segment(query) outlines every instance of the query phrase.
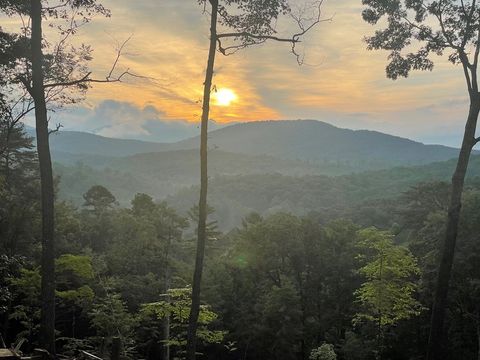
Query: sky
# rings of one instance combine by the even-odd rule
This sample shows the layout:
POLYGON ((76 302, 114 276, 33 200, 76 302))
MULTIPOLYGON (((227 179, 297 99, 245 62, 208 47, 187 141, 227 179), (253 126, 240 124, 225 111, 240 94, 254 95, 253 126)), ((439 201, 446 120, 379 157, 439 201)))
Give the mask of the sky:
MULTIPOLYGON (((325 0, 322 10, 323 19, 332 19, 322 23, 307 35, 299 48, 305 57, 304 65, 299 66, 288 45, 274 42, 246 49, 226 58, 218 53, 214 81, 216 89, 226 90, 231 102, 214 98, 211 115, 213 128, 236 122, 290 119, 316 119, 347 128, 376 130, 429 143, 459 146, 468 107, 467 93, 461 69, 440 58, 434 58, 436 68, 431 72, 414 72, 409 78, 393 81, 385 78, 385 69, 388 53, 381 51, 367 51, 363 38, 376 30, 361 19, 362 4, 360 0, 325 0)), ((107 74, 116 54, 115 45, 132 36, 118 65, 119 72, 127 68, 150 79, 129 79, 120 84, 95 85, 81 104, 53 115, 56 122, 61 122, 66 130, 87 131, 110 137, 133 138, 157 141, 173 141, 197 134, 201 108, 202 86, 208 48, 209 18, 195 0, 106 0, 102 2, 113 13, 110 18, 96 18, 78 33, 76 41, 91 44, 94 50, 91 66, 95 76, 101 77, 107 74)), ((280 35, 288 35, 294 28, 288 19, 282 19, 277 26, 280 35)), ((292 0, 295 6, 306 0, 292 0)))

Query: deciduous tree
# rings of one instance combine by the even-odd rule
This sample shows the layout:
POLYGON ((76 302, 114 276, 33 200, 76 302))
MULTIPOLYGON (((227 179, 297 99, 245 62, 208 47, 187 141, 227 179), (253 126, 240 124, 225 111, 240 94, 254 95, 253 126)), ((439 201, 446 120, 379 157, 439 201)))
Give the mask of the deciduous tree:
POLYGON ((40 171, 42 218, 42 332, 42 345, 51 352, 55 353, 55 267, 54 256, 55 252, 54 231, 54 186, 49 141, 50 134, 48 113, 49 107, 58 107, 77 102, 92 82, 108 82, 121 81, 124 76, 132 74, 127 70, 119 74, 114 73, 124 44, 119 47, 118 54, 113 66, 105 79, 94 79, 86 64, 92 59, 90 46, 72 47, 68 40, 77 32, 78 28, 89 21, 93 15, 98 14, 108 16, 110 12, 94 0, 57 0, 53 1, 35 0, 2 0, 0 4, 0 11, 9 16, 19 16, 22 29, 17 33, 7 33, 0 29, 0 49, 2 57, 2 82, 14 88, 13 94, 20 94, 18 104, 23 107, 25 103, 32 105, 26 109, 35 113, 37 149, 40 171), (42 29, 44 22, 56 30, 55 34, 59 37, 58 41, 47 41, 42 29))
POLYGON ((288 0, 271 0, 267 1, 249 0, 197 0, 204 6, 205 12, 208 4, 210 8, 210 40, 203 92, 200 144, 200 179, 199 216, 197 234, 197 247, 192 288, 192 308, 190 314, 187 344, 187 359, 195 360, 196 337, 200 304, 200 291, 207 234, 206 224, 208 215, 207 200, 208 178, 207 162, 208 142, 207 137, 210 108, 210 99, 213 86, 212 82, 214 73, 216 50, 225 55, 229 55, 240 49, 271 40, 289 43, 294 54, 301 60, 294 47, 308 31, 320 22, 320 8, 321 2, 316 3, 313 9, 314 14, 294 16, 291 11, 288 0), (275 27, 276 20, 283 15, 292 15, 299 28, 298 32, 287 38, 278 37, 275 27), (219 25, 225 32, 218 32, 219 25))
POLYGON ((443 358, 442 349, 443 341, 442 337, 449 285, 456 245, 465 177, 472 149, 480 139, 476 137, 477 122, 480 110, 480 96, 478 84, 478 62, 480 51, 480 7, 477 1, 447 0, 362 0, 367 7, 363 12, 363 19, 373 25, 385 22, 387 26, 366 39, 369 49, 384 49, 390 51, 389 62, 386 68, 387 77, 394 79, 401 77, 407 77, 412 70, 432 70, 434 65, 432 55, 446 56, 451 63, 462 66, 470 103, 462 144, 452 182, 451 194, 448 209, 448 219, 444 241, 439 264, 435 299, 432 311, 430 334, 427 359, 432 360, 439 360, 443 358))
POLYGON ((363 306, 363 311, 357 314, 356 321, 364 319, 376 323, 378 330, 378 358, 382 359, 383 335, 384 328, 394 324, 403 319, 407 319, 419 313, 421 306, 414 296, 417 286, 411 278, 419 272, 416 261, 408 249, 395 245, 392 240, 393 236, 387 232, 381 231, 374 228, 370 228, 360 231, 360 245, 366 252, 366 264, 359 270, 367 279, 356 292, 357 298, 363 306))

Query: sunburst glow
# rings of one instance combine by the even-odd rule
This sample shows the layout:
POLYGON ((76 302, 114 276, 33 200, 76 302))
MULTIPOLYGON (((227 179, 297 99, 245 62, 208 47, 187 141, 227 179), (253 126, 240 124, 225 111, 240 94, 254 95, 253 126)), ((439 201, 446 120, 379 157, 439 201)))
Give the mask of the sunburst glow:
POLYGON ((222 89, 218 89, 214 96, 216 105, 221 106, 228 106, 237 99, 237 96, 233 90, 226 88, 220 88, 222 89))

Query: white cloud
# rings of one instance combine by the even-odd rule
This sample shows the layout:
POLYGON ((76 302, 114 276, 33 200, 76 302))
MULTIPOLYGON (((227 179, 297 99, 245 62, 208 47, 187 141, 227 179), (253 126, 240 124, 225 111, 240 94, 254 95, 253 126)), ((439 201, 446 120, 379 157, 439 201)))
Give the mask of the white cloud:
MULTIPOLYGON (((199 132, 198 124, 181 120, 163 119, 164 113, 160 110, 151 105, 140 107, 132 103, 110 100, 104 100, 98 105, 92 108, 80 107, 57 113, 51 121, 63 124, 63 130, 78 131, 85 131, 108 137, 121 138, 132 138, 152 141, 165 142, 172 142, 197 135, 199 132)), ((212 122, 210 128, 214 129, 218 127, 216 123, 212 122)))

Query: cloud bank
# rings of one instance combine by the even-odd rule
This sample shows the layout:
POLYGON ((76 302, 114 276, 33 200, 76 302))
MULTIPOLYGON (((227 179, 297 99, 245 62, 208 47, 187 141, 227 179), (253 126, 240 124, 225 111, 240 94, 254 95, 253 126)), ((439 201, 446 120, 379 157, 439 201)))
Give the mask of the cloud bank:
MULTIPOLYGON (((61 123, 63 127, 62 130, 79 131, 89 132, 106 137, 121 138, 129 138, 159 142, 173 142, 198 135, 200 131, 198 123, 185 121, 180 119, 164 119, 165 113, 151 105, 140 107, 132 103, 112 100, 104 100, 93 108, 79 107, 70 110, 57 113, 52 120, 56 123, 61 123)), ((222 126, 211 120, 209 128, 213 130, 222 126)))

